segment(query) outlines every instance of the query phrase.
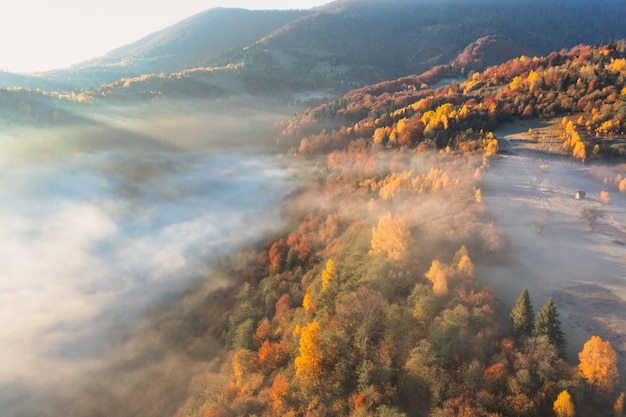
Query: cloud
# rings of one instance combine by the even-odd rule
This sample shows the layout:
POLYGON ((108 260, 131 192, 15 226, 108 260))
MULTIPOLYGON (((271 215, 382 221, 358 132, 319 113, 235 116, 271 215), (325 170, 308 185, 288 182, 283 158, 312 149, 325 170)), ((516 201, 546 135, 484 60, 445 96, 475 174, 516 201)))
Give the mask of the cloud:
POLYGON ((211 146, 196 146, 192 149, 178 149, 159 140, 151 140, 151 132, 131 132, 125 138, 123 128, 106 127, 21 131, 0 141, 0 239, 0 337, 0 410, 23 410, 33 397, 65 395, 89 375, 106 374, 112 360, 102 356, 124 344, 130 331, 149 307, 171 295, 180 293, 206 274, 219 256, 257 237, 263 230, 278 225, 278 219, 270 212, 291 186, 292 178, 285 161, 250 148, 217 149, 211 146))

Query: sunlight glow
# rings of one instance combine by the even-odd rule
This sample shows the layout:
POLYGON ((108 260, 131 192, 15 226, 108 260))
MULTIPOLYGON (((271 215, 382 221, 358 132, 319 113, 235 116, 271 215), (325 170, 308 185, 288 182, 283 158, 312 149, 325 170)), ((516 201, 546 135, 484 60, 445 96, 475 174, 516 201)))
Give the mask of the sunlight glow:
POLYGON ((330 2, 326 0, 299 0, 287 3, 282 0, 179 0, 175 2, 157 2, 145 0, 58 0, 53 2, 41 0, 20 0, 4 6, 0 18, 0 70, 15 72, 34 72, 67 67, 90 58, 102 55, 111 50, 132 42, 202 11, 215 7, 258 9, 307 9, 330 2))

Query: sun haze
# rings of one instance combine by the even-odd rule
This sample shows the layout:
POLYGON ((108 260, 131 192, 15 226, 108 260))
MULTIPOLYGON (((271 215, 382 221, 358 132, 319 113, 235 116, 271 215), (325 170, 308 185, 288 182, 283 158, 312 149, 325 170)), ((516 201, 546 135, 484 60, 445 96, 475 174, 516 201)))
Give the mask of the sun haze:
POLYGON ((250 0, 180 0, 176 2, 156 2, 145 0, 93 0, 88 2, 81 0, 60 0, 52 2, 41 0, 23 0, 6 6, 0 16, 0 38, 4 40, 0 50, 0 70, 15 72, 32 72, 63 68, 87 59, 98 56, 118 47, 132 42, 202 11, 215 7, 258 9, 307 9, 328 3, 328 0, 300 0, 287 3, 280 0, 254 1, 250 0))

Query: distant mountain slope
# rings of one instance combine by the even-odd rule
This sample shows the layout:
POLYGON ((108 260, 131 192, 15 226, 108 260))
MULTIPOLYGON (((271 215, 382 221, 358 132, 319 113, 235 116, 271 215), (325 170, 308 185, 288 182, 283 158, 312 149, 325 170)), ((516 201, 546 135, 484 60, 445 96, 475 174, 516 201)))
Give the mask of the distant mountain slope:
POLYGON ((591 44, 626 38, 626 8, 623 0, 430 0, 340 0, 310 11, 251 11, 236 9, 211 9, 97 59, 86 62, 68 70, 51 72, 41 78, 41 84, 74 84, 76 88, 95 89, 103 84, 114 84, 105 93, 121 91, 125 97, 159 96, 176 92, 177 84, 185 90, 191 85, 211 84, 211 91, 221 90, 225 94, 279 95, 289 100, 307 101, 312 98, 336 97, 354 88, 423 72, 434 66, 452 64, 461 70, 480 70, 523 54, 533 56, 569 48, 582 43, 591 44), (142 74, 170 74, 168 83, 155 82, 142 74), (127 79, 133 79, 133 94, 123 89, 127 79), (193 72, 184 70, 200 66, 214 68, 193 72), (162 91, 158 85, 166 85, 169 91, 162 91))
POLYGON ((77 68, 103 65, 122 64, 128 68, 139 68, 141 72, 166 73, 197 67, 205 64, 207 60, 224 51, 249 45, 291 21, 302 16, 308 12, 295 10, 284 11, 278 10, 253 10, 222 8, 215 8, 195 15, 176 24, 128 45, 116 49, 99 58, 78 65, 77 68))
POLYGON ((522 52, 538 55, 584 43, 602 42, 625 37, 623 22, 626 18, 626 8, 621 0, 529 0, 524 2, 505 0, 446 0, 440 1, 412 0, 355 0, 335 2, 313 13, 292 22, 252 46, 223 59, 219 64, 241 60, 246 61, 246 78, 251 89, 262 91, 266 85, 271 92, 279 84, 294 89, 363 85, 421 72, 435 65, 449 63, 468 45, 480 38, 490 36, 506 39, 511 47, 501 51, 497 63, 510 59, 522 52))
POLYGON ((0 73, 0 85, 6 85, 10 87, 23 87, 48 89, 55 88, 67 88, 71 85, 75 88, 95 88, 104 83, 110 83, 125 77, 134 77, 144 74, 170 73, 205 65, 210 58, 234 48, 242 48, 254 42, 291 21, 310 12, 303 10, 251 10, 228 8, 214 8, 200 13, 130 44, 118 48, 103 56, 80 63, 70 68, 51 71, 34 78, 7 73, 0 73))

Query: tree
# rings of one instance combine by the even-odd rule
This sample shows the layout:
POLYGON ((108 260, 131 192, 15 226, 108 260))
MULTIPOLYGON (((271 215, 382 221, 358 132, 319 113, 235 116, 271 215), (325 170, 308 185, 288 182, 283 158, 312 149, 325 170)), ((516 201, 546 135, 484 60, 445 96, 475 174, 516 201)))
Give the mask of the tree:
POLYGON ((281 270, 287 257, 288 249, 289 249, 285 241, 282 239, 277 242, 273 243, 269 251, 269 261, 270 263, 269 268, 271 273, 279 273, 281 270))
POLYGON ((396 260, 400 260, 403 254, 408 250, 411 240, 411 234, 403 218, 394 219, 389 212, 380 218, 378 226, 373 228, 371 241, 372 253, 384 253, 390 258, 396 260))
POLYGON ((429 270, 425 275, 428 280, 432 282, 433 286, 433 290, 434 294, 439 295, 446 295, 448 292, 448 281, 446 271, 446 267, 437 260, 433 260, 431 266, 429 270))
POLYGON ((550 298, 535 317, 533 333, 534 336, 547 336, 551 344, 552 344, 559 350, 559 354, 563 359, 565 356, 565 340, 564 335, 561 329, 561 322, 558 318, 558 312, 553 298, 550 298))
POLYGON ((474 266, 468 253, 467 248, 463 245, 456 253, 454 259, 455 263, 457 264, 457 268, 462 272, 468 277, 474 277, 474 266))
POLYGON ((613 406, 613 416, 616 417, 623 417, 624 415, 624 393, 622 392, 617 398, 613 406))
POLYGON ((307 292, 304 296, 302 305, 305 310, 311 313, 316 313, 317 309, 309 293, 307 292))
POLYGON ((304 377, 306 379, 312 378, 318 380, 322 374, 322 350, 320 346, 321 330, 319 323, 315 321, 302 328, 299 343, 299 349, 300 355, 295 360, 295 365, 296 375, 304 377))
POLYGON ((284 405, 285 399, 288 394, 290 386, 289 381, 282 373, 277 373, 274 378, 270 393, 270 396, 272 400, 272 404, 274 411, 278 410, 284 405))
POLYGON ((324 270, 321 277, 322 281, 322 290, 323 292, 329 289, 332 285, 334 279, 336 275, 336 271, 334 263, 332 259, 327 262, 324 270))
POLYGON ((518 298, 515 306, 510 313, 510 318, 512 326, 512 333, 517 338, 524 336, 530 336, 533 330, 534 322, 534 315, 533 310, 527 289, 523 289, 523 290, 518 298))
POLYGON ((269 374, 280 367, 281 367, 289 361, 291 352, 291 347, 286 341, 274 342, 270 342, 269 340, 265 340, 258 351, 258 365, 269 374))
POLYGON ((557 417, 574 417, 575 415, 574 405, 570 395, 567 390, 563 390, 558 396, 553 405, 553 409, 557 417))
POLYGON ((585 208, 581 210, 581 216, 588 224, 591 232, 592 231, 594 230, 594 226, 596 222, 599 218, 603 217, 603 213, 601 211, 594 208, 585 208))
POLYGON ((352 343, 355 348, 360 350, 366 352, 383 337, 386 322, 389 312, 389 304, 381 292, 363 286, 358 288, 356 291, 349 293, 342 297, 338 304, 335 317, 336 325, 350 337, 352 338, 352 343))
POLYGON ((599 336, 593 336, 585 344, 582 351, 579 354, 580 363, 579 370, 581 374, 590 386, 594 387, 599 394, 610 394, 616 386, 619 379, 619 375, 617 367, 617 356, 609 341, 603 341, 599 336))

